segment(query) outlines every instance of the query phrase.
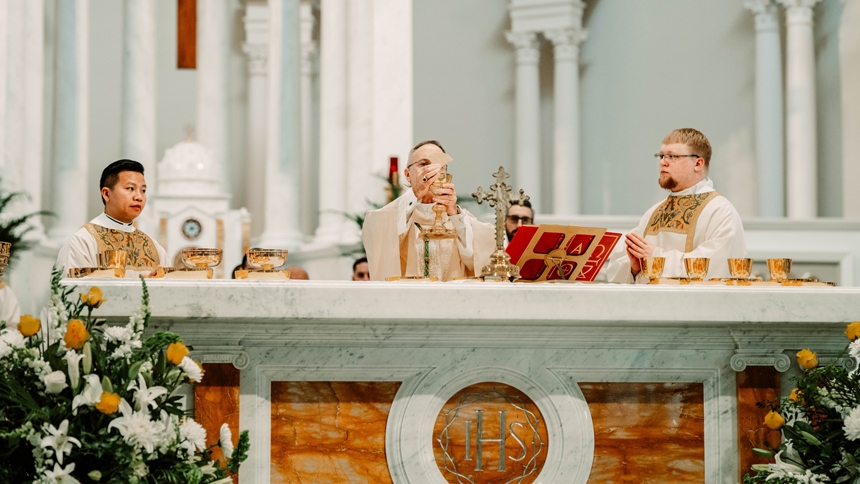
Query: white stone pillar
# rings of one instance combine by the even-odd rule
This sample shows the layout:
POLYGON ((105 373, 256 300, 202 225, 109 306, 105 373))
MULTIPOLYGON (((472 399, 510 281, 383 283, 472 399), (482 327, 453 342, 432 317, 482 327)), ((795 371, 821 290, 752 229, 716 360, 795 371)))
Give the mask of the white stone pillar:
POLYGON ((554 44, 554 142, 553 183, 553 214, 573 215, 581 213, 581 171, 579 71, 579 44, 585 40, 586 32, 579 27, 545 31, 544 35, 554 44))
POLYGON ((781 45, 778 17, 778 9, 773 0, 748 0, 745 6, 755 14, 756 36, 756 142, 758 165, 758 187, 759 215, 763 217, 785 217, 784 134, 784 114, 781 45))
POLYGON ((265 186, 265 225, 260 244, 268 248, 280 248, 295 249, 301 245, 299 193, 299 167, 301 160, 300 111, 300 75, 299 0, 269 0, 269 55, 268 114, 265 186))
POLYGON ((540 52, 536 32, 506 32, 506 39, 516 47, 516 139, 515 176, 513 184, 517 189, 522 188, 530 198, 535 210, 544 213, 548 213, 541 196, 540 143, 540 104, 538 63, 540 52))
POLYGON ((219 1, 198 1, 197 6, 197 125, 196 129, 197 141, 212 152, 216 161, 222 170, 221 181, 221 189, 229 193, 233 192, 233 179, 230 168, 227 122, 228 58, 230 51, 230 40, 227 10, 227 2, 219 1))
POLYGON ((813 33, 813 6, 821 0, 779 0, 786 8, 787 41, 786 68, 787 117, 786 122, 787 156, 787 199, 788 217, 794 219, 807 219, 817 217, 817 133, 815 77, 815 57, 813 33))
MULTIPOLYGON (((44 64, 45 50, 45 6, 43 1, 28 1, 24 3, 23 22, 23 78, 24 82, 23 91, 24 104, 23 129, 23 156, 21 160, 22 174, 22 189, 28 193, 30 198, 24 204, 26 213, 31 213, 42 209, 42 184, 44 157, 44 86, 45 68, 44 64)), ((35 229, 28 234, 28 238, 42 240, 46 237, 41 221, 39 217, 30 219, 30 223, 35 229)))
POLYGON ((256 246, 263 231, 265 211, 265 175, 267 130, 266 126, 268 90, 267 78, 268 60, 268 20, 269 10, 266 1, 252 1, 247 4, 244 19, 246 38, 243 49, 248 58, 247 150, 245 167, 246 173, 246 197, 247 207, 252 215, 252 237, 256 246))
MULTIPOLYGON (((122 118, 122 139, 121 150, 122 157, 138 161, 144 165, 147 175, 147 188, 152 193, 156 193, 155 186, 157 180, 155 169, 158 161, 156 150, 156 0, 125 0, 123 18, 124 24, 122 118)), ((105 165, 112 160, 103 160, 105 165)))
POLYGON ((301 229, 304 235, 310 237, 316 227, 316 214, 318 210, 318 179, 313 158, 314 148, 313 144, 314 136, 314 109, 313 86, 316 62, 317 44, 313 37, 316 21, 311 0, 302 0, 300 7, 301 71, 301 161, 300 175, 301 179, 300 201, 301 209, 301 229))
POLYGON ((7 104, 6 100, 8 68, 8 27, 9 23, 8 14, 8 2, 0 2, 0 169, 4 175, 8 168, 8 162, 6 154, 7 147, 6 140, 6 128, 7 104))
MULTIPOLYGON (((0 176, 5 189, 12 191, 18 191, 23 188, 24 126, 22 122, 25 110, 24 49, 24 1, 4 1, 7 18, 7 29, 1 32, 0 35, 5 36, 6 48, 6 73, 5 77, 6 89, 0 93, 5 99, 5 150, 2 154, 3 158, 2 170, 0 176)), ((24 214, 23 207, 16 204, 11 211, 11 216, 24 214)))
POLYGON ((321 0, 320 83, 320 128, 319 193, 320 223, 315 235, 315 244, 326 245, 341 243, 346 220, 343 214, 346 210, 346 171, 347 147, 346 143, 347 107, 347 63, 346 59, 347 45, 347 0, 321 0))
POLYGON ((89 188, 96 184, 88 183, 87 173, 88 153, 88 30, 89 0, 57 0, 56 63, 55 160, 53 175, 53 210, 57 217, 48 234, 51 238, 64 244, 70 236, 88 220, 85 202, 88 198, 89 188))

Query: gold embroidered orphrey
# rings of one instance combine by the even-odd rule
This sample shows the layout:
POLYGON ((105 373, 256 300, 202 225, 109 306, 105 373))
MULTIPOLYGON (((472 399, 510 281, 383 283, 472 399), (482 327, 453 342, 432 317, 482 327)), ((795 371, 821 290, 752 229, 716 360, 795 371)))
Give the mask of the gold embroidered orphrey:
POLYGON ((706 205, 721 194, 715 191, 698 194, 679 196, 670 196, 659 206, 654 211, 645 230, 645 235, 655 235, 663 231, 682 234, 686 235, 685 253, 693 250, 693 240, 697 221, 706 205))
POLYGON ((149 236, 138 230, 129 233, 104 227, 88 222, 85 227, 94 237, 98 245, 98 253, 102 253, 106 250, 126 250, 128 254, 128 266, 133 269, 154 268, 160 265, 160 259, 155 244, 149 236))

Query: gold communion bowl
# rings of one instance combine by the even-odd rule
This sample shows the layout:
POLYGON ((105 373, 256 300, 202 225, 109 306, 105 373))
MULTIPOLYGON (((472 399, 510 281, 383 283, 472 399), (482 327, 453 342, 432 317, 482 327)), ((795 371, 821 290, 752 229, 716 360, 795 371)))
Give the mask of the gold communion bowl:
POLYGON ((288 261, 288 250, 280 249, 250 249, 248 252, 248 262, 252 267, 261 268, 265 271, 273 271, 275 267, 283 266, 288 261))
POLYGON ((730 274, 733 279, 747 280, 750 277, 753 263, 753 259, 749 258, 727 258, 730 274))
POLYGON ((662 277, 665 264, 665 257, 646 257, 640 259, 640 263, 641 269, 644 275, 649 278, 650 282, 653 283, 662 277))
POLYGON ((792 258, 772 258, 767 260, 767 266, 772 280, 778 282, 783 282, 787 280, 791 269, 792 258))
POLYGON ((689 278, 694 281, 702 281, 705 277, 708 271, 709 265, 709 258, 684 258, 684 266, 689 278))
POLYGON ((102 253, 98 254, 98 267, 101 269, 107 269, 111 268, 116 269, 123 269, 127 266, 128 254, 126 250, 106 250, 102 253))
POLYGON ((222 249, 200 248, 186 248, 181 251, 182 260, 186 265, 200 269, 204 269, 214 267, 220 264, 223 252, 222 249))

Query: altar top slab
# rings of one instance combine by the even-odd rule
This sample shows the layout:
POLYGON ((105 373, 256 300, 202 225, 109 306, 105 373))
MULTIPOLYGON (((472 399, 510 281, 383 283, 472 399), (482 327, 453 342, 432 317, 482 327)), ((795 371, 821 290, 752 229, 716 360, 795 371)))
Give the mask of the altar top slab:
MULTIPOLYGON (((341 322, 474 322, 480 324, 533 322, 579 324, 620 321, 656 325, 683 322, 691 325, 714 323, 843 323, 860 319, 860 287, 766 287, 668 286, 589 284, 432 283, 401 283, 330 281, 253 282, 249 281, 149 281, 153 321, 186 319, 218 321, 243 320, 250 322, 299 322, 311 320, 341 322)), ((81 292, 94 285, 100 287, 108 301, 97 311, 100 318, 126 318, 138 306, 141 293, 140 282, 133 280, 63 280, 64 285, 77 285, 81 292)))

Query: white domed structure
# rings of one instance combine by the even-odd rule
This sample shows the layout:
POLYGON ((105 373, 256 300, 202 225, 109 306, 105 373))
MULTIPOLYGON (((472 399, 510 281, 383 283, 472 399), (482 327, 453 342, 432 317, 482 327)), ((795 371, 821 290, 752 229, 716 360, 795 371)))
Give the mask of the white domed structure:
POLYGON ((199 143, 190 140, 180 142, 165 151, 165 155, 157 167, 158 179, 158 195, 163 196, 181 196, 185 197, 221 195, 221 168, 210 151, 199 143))

